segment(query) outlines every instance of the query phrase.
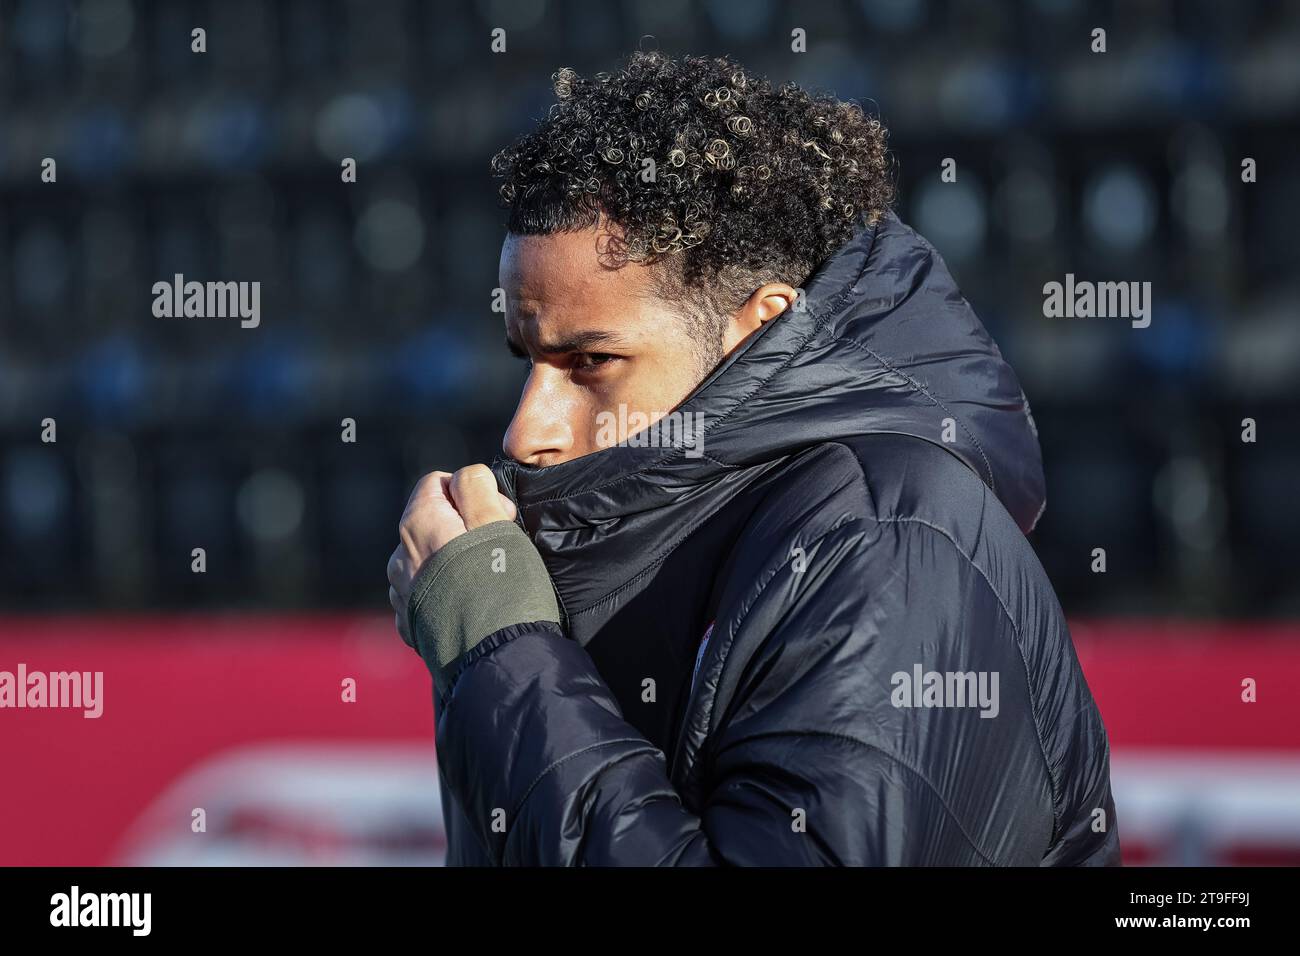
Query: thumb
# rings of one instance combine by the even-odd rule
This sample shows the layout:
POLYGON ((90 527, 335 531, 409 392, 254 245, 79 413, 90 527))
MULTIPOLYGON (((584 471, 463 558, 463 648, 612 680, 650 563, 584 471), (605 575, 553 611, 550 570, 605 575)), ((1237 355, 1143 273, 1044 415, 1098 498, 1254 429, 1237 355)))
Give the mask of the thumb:
POLYGON ((505 503, 510 503, 498 490, 496 478, 486 465, 479 464, 465 467, 456 472, 449 481, 449 490, 454 504, 468 530, 496 521, 512 519, 512 515, 506 510, 505 503))

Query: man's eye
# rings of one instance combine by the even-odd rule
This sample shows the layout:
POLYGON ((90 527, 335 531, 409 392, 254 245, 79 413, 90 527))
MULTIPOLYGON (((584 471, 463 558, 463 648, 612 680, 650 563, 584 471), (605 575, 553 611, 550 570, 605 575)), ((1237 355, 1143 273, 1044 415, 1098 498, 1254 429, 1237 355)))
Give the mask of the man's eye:
POLYGON ((579 370, 589 370, 605 364, 618 357, 616 356, 603 353, 579 353, 574 356, 573 367, 579 370))

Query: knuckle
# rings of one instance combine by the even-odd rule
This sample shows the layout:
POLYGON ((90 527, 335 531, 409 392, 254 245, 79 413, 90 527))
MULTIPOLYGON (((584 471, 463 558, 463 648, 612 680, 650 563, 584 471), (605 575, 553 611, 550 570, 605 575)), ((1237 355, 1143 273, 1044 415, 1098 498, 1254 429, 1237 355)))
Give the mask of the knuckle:
POLYGON ((432 486, 436 487, 441 480, 449 476, 449 473, 444 471, 433 471, 421 476, 416 482, 413 488, 412 498, 424 492, 432 486))
POLYGON ((483 490, 489 482, 495 490, 495 477, 489 468, 481 463, 461 468, 455 475, 452 480, 455 487, 458 491, 475 490, 483 490))

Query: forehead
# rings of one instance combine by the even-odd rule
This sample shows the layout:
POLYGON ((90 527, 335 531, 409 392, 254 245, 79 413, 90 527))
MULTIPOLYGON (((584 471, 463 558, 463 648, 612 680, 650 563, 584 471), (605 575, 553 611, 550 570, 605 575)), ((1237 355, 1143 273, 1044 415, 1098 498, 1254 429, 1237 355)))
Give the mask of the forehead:
POLYGON ((606 306, 615 301, 643 297, 649 284, 648 267, 632 264, 615 269, 601 253, 608 238, 594 228, 546 235, 507 235, 502 247, 499 278, 511 309, 521 308, 530 311, 563 307, 568 312, 587 306, 606 306))

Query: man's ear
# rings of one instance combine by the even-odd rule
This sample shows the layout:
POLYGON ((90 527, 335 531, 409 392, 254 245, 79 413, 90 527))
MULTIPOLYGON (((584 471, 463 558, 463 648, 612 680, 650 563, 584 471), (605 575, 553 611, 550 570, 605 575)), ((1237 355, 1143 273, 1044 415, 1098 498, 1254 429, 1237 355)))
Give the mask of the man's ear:
POLYGON ((797 293, 793 287, 783 283, 767 283, 755 290, 746 302, 731 317, 724 331, 723 342, 724 354, 729 354, 764 324, 779 316, 794 303, 797 293))

